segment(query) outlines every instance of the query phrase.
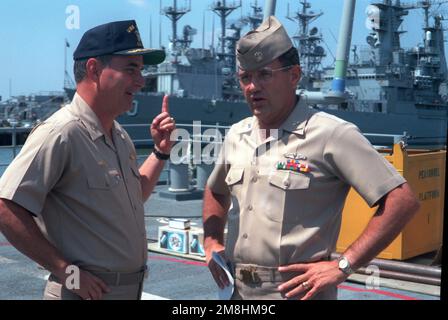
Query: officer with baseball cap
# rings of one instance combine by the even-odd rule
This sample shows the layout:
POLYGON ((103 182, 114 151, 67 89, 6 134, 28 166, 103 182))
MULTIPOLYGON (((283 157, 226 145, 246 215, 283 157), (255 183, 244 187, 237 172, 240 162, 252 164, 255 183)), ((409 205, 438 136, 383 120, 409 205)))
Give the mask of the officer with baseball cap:
POLYGON ((276 18, 271 16, 256 29, 243 36, 237 44, 238 76, 241 88, 253 115, 232 126, 226 137, 214 169, 208 180, 203 204, 204 244, 208 266, 218 286, 222 288, 230 283, 225 274, 211 256, 216 251, 231 263, 236 280, 232 299, 337 299, 337 285, 344 281, 355 269, 364 265, 389 244, 416 212, 419 205, 406 180, 366 140, 355 125, 331 115, 309 108, 303 95, 296 95, 296 89, 301 75, 298 54, 284 28, 276 18), (335 249, 340 227, 342 210, 350 187, 354 188, 371 207, 379 205, 377 212, 364 232, 344 253, 338 261, 330 261, 329 256, 335 249), (226 220, 228 224, 227 242, 222 241, 226 220))
POLYGON ((165 55, 163 50, 144 49, 135 20, 113 22, 98 26, 85 32, 74 54, 74 69, 77 91, 70 105, 62 108, 33 130, 19 154, 13 161, 0 179, 0 229, 11 243, 29 257, 51 272, 44 293, 44 299, 68 300, 85 299, 140 299, 146 273, 147 247, 143 204, 152 192, 171 150, 170 134, 175 128, 174 119, 169 116, 167 96, 163 101, 161 113, 153 120, 150 130, 154 144, 154 151, 139 168, 135 148, 128 134, 114 119, 131 108, 133 97, 144 85, 145 81, 141 74, 144 65, 153 65, 163 62, 165 55))
POLYGON ((143 56, 143 61, 145 65, 155 65, 164 61, 165 57, 165 51, 156 49, 144 49, 138 29, 135 20, 129 20, 125 21, 120 21, 104 24, 93 28, 85 32, 77 48, 74 53, 74 61, 95 57, 109 55, 134 56, 143 56))

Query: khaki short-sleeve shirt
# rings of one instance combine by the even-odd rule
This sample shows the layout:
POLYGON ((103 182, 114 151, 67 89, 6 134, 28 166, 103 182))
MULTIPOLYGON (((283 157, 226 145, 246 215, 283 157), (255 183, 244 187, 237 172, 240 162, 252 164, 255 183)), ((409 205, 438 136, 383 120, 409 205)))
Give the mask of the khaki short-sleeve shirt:
POLYGON ((138 270, 146 264, 147 250, 142 193, 135 149, 127 133, 115 122, 112 132, 113 140, 106 136, 96 115, 77 93, 71 104, 62 108, 35 129, 28 138, 20 153, 13 161, 0 179, 0 197, 11 200, 33 213, 38 226, 53 245, 72 263, 84 268, 94 270, 132 272, 138 270))
POLYGON ((404 178, 372 146, 364 137, 356 126, 331 115, 310 109, 301 98, 293 111, 277 132, 272 132, 268 139, 261 141, 257 122, 254 117, 246 119, 232 126, 227 135, 217 162, 207 183, 212 192, 225 195, 231 195, 232 202, 228 215, 228 234, 225 254, 234 262, 255 264, 265 266, 276 266, 299 262, 312 262, 328 256, 335 248, 340 229, 342 212, 347 194, 351 186, 361 195, 370 206, 374 206, 388 192, 405 182, 404 178))

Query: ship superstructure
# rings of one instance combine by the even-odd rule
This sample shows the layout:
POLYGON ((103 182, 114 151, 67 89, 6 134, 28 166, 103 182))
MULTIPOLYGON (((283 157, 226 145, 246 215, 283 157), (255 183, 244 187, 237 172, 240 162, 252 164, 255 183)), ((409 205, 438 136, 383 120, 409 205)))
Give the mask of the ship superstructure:
MULTIPOLYGON (((309 102, 314 107, 354 123, 366 134, 383 134, 408 135, 410 144, 423 147, 434 146, 444 147, 446 143, 447 115, 447 68, 444 47, 444 37, 443 18, 433 10, 447 1, 423 1, 412 3, 395 0, 384 0, 370 4, 366 10, 366 23, 370 30, 366 36, 367 46, 352 45, 352 60, 347 68, 346 89, 349 93, 347 101, 336 104, 309 102), (409 49, 402 48, 399 36, 404 32, 400 27, 410 10, 423 10, 424 16, 420 43, 409 49)), ((218 46, 192 48, 193 37, 197 34, 196 29, 188 25, 183 27, 180 34, 178 24, 183 16, 193 10, 191 1, 184 1, 182 5, 173 0, 168 7, 162 8, 161 13, 170 19, 172 26, 172 34, 166 50, 167 58, 164 63, 144 70, 146 85, 142 93, 136 95, 132 110, 117 119, 123 124, 149 124, 159 111, 163 94, 170 94, 170 110, 177 123, 191 125, 195 120, 207 125, 217 124, 227 126, 251 115, 241 93, 236 76, 235 50, 237 41, 243 33, 258 26, 262 19, 262 10, 257 1, 251 3, 252 13, 232 20, 232 12, 241 7, 241 1, 211 1, 209 9, 220 18, 221 32, 218 46)), ((292 37, 299 50, 303 78, 297 92, 305 90, 312 91, 331 92, 331 84, 335 71, 334 67, 322 67, 323 60, 330 51, 324 49, 325 43, 317 24, 324 13, 311 10, 311 1, 299 0, 293 3, 298 6, 296 12, 285 17, 297 22, 297 31, 292 37)), ((126 128, 137 142, 148 139, 147 129, 143 126, 126 128)), ((383 143, 384 139, 368 136, 374 144, 383 143)))
MULTIPOLYGON (((385 0, 370 4, 366 10, 366 24, 371 32, 366 36, 367 47, 361 47, 360 53, 354 46, 352 61, 347 68, 346 87, 350 94, 349 101, 336 105, 323 105, 317 106, 330 112, 337 112, 337 116, 352 113, 347 120, 353 121, 365 132, 375 132, 400 134, 406 131, 410 136, 412 144, 446 144, 447 98, 447 67, 444 46, 444 36, 441 16, 435 15, 431 24, 428 12, 435 1, 423 1, 416 4, 402 4, 398 1, 385 0), (400 35, 406 31, 399 29, 405 16, 413 9, 424 9, 425 19, 420 44, 405 50, 400 44, 400 35), (370 115, 364 122, 361 115, 370 115), (382 123, 373 123, 377 121, 386 121, 382 123), (379 120, 383 115, 385 120, 379 120), (366 121, 373 121, 369 125, 366 121)), ((334 68, 326 68, 323 80, 315 84, 324 92, 330 90, 334 72, 334 68)))

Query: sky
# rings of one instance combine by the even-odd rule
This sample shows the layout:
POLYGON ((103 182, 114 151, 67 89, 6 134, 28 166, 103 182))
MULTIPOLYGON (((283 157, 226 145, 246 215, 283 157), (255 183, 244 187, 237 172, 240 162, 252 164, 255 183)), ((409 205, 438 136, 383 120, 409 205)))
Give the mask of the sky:
MULTIPOLYGON (((11 96, 34 94, 51 91, 62 91, 64 83, 64 61, 67 56, 67 69, 72 78, 73 53, 84 32, 94 26, 116 20, 136 20, 145 47, 159 47, 159 38, 162 45, 167 47, 169 42, 168 38, 171 34, 171 21, 166 17, 160 15, 160 1, 163 8, 173 4, 174 0, 0 0, 0 95, 4 101, 11 96), (70 47, 64 47, 66 38, 70 47), (158 32, 162 30, 160 39, 158 32)), ((178 29, 179 35, 186 24, 198 29, 192 47, 202 47, 203 16, 205 16, 205 43, 207 48, 211 43, 213 19, 215 20, 215 45, 220 31, 219 19, 210 9, 213 0, 191 0, 191 11, 180 19, 178 29)), ((325 13, 311 25, 320 29, 326 43, 335 56, 336 51, 338 32, 342 12, 343 0, 310 0, 313 11, 325 13)), ((403 23, 402 28, 409 31, 402 36, 402 45, 408 48, 422 42, 423 10, 412 10, 403 23)), ((365 26, 366 15, 364 10, 372 2, 368 0, 357 0, 356 4, 352 44, 364 45, 369 31, 365 26)), ((299 9, 299 0, 277 0, 276 16, 284 25, 291 37, 298 31, 298 24, 286 19, 288 3, 291 15, 299 9)), ((256 0, 242 0, 242 6, 228 17, 229 21, 234 21, 250 12, 250 6, 256 0)), ((177 0, 178 6, 188 6, 188 0, 177 0)), ((329 53, 323 65, 331 64, 333 60, 329 53)), ((263 7, 265 0, 258 0, 258 4, 263 7)), ((239 0, 226 0, 230 4, 239 0)), ((250 31, 243 28, 243 33, 250 31)), ((410 1, 402 0, 402 4, 410 1)))

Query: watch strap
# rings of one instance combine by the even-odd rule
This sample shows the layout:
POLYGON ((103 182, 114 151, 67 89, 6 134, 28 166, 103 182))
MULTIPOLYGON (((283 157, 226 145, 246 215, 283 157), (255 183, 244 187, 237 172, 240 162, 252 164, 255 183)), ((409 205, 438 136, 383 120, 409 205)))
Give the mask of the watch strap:
POLYGON ((157 159, 162 160, 168 160, 170 158, 170 154, 166 154, 159 152, 155 147, 153 151, 153 152, 157 159))
POLYGON ((344 273, 347 275, 350 275, 354 273, 355 271, 353 270, 349 261, 346 257, 342 255, 338 260, 339 269, 344 273), (346 264, 344 268, 343 269, 340 265, 341 260, 345 261, 345 265, 346 264))

